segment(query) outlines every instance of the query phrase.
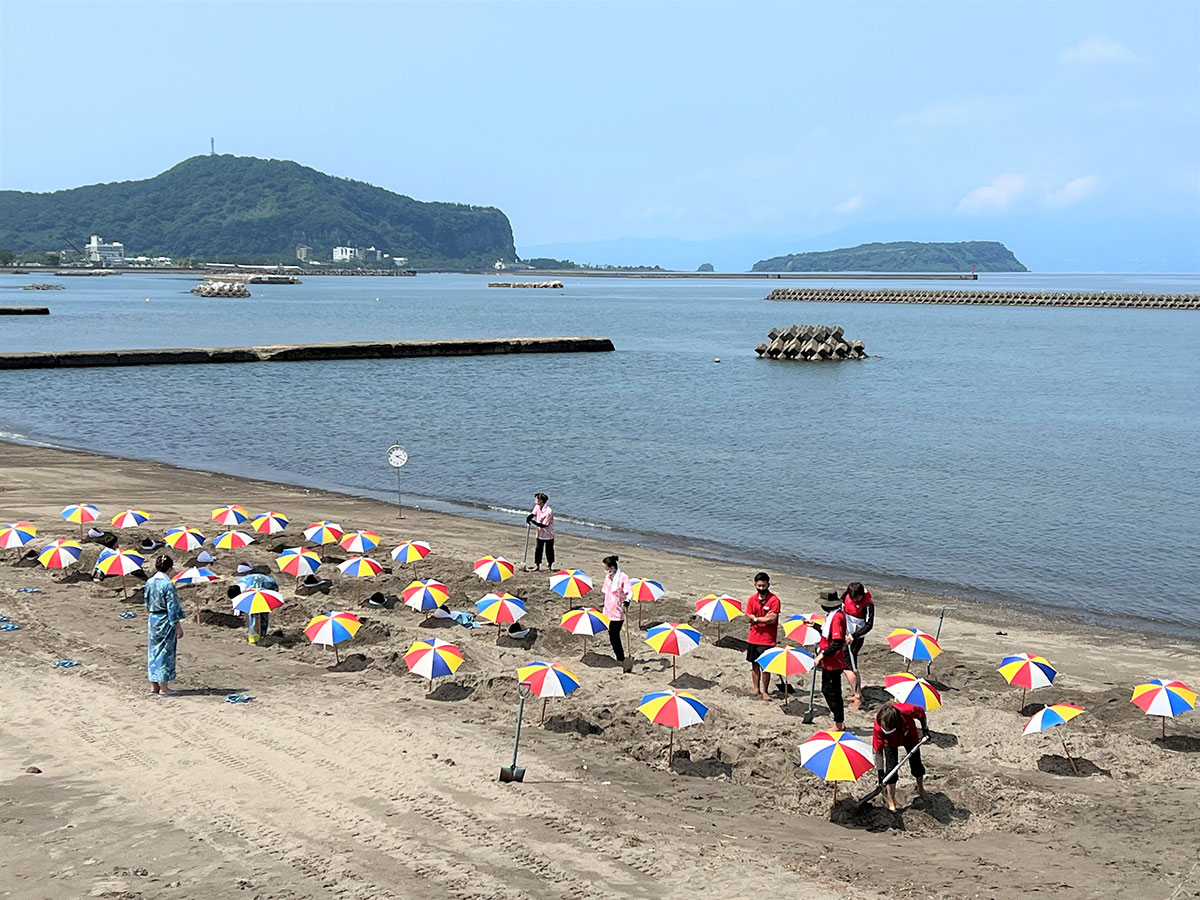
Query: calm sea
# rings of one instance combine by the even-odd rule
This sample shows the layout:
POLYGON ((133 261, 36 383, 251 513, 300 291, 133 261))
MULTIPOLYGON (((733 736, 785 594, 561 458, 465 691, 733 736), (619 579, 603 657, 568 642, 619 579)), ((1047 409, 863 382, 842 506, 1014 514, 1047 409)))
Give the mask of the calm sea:
MULTIPOLYGON (((412 457, 402 476, 406 502, 519 523, 534 490, 548 492, 564 530, 788 567, 842 581, 849 577, 1052 607, 1072 615, 1134 616, 1194 629, 1200 613, 1200 312, 1180 311, 769 303, 762 298, 781 282, 567 278, 565 291, 488 290, 485 277, 311 278, 300 286, 255 286, 250 300, 204 300, 187 293, 195 278, 127 273, 113 278, 59 278, 66 291, 22 293, 18 285, 49 278, 0 275, 0 303, 44 303, 51 317, 0 317, 0 351, 253 344, 314 341, 549 335, 609 335, 619 349, 611 354, 0 372, 0 429, 34 440, 394 499, 397 480, 383 458, 390 443, 404 443, 412 457), (794 323, 840 324, 873 355, 863 363, 803 364, 757 360, 752 349, 772 326, 794 323)), ((1200 292, 1199 276, 1004 275, 935 286, 1200 292)))

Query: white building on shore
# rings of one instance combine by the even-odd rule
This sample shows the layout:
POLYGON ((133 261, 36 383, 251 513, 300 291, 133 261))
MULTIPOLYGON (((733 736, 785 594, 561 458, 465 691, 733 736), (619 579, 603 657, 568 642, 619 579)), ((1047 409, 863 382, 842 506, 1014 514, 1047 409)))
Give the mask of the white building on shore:
POLYGON ((124 264, 124 244, 119 242, 104 243, 99 235, 92 235, 90 241, 85 247, 86 254, 89 262, 98 263, 108 266, 119 266, 124 264))
POLYGON ((334 262, 341 262, 362 261, 364 257, 364 250, 360 248, 345 246, 334 246, 332 253, 332 258, 334 262))

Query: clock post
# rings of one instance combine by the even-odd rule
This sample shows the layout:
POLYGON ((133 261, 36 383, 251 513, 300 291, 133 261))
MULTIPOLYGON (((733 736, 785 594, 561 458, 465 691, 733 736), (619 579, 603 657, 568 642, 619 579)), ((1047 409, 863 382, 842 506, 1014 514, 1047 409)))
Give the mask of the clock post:
POLYGON ((404 447, 398 444, 395 444, 387 449, 387 461, 389 465, 395 469, 397 478, 397 502, 398 510, 397 519, 404 519, 401 498, 401 484, 400 475, 401 469, 408 460, 408 454, 404 447))

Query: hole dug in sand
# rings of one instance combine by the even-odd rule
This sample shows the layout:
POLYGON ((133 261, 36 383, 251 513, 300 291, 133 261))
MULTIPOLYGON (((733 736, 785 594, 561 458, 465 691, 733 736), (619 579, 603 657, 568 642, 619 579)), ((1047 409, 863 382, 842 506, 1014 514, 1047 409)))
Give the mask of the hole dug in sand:
POLYGON ((333 673, 346 673, 359 672, 365 670, 374 660, 361 653, 353 653, 341 659, 340 663, 336 663, 326 666, 326 671, 333 673))
POLYGON ((1111 771, 1099 767, 1089 760, 1082 757, 1074 757, 1075 765, 1078 769, 1078 773, 1073 769, 1070 761, 1065 756, 1048 754, 1040 757, 1037 764, 1039 770, 1048 774, 1075 777, 1086 777, 1094 775, 1100 775, 1111 778, 1111 771))
POLYGON ((602 734, 605 729, 601 726, 593 723, 579 716, 569 717, 557 714, 548 716, 544 724, 546 730, 559 733, 568 733, 573 732, 584 736, 602 734))
POLYGON ((691 777, 708 778, 714 778, 722 776, 731 777, 733 770, 732 765, 720 759, 719 755, 699 760, 692 760, 690 749, 681 749, 676 751, 671 762, 671 769, 678 774, 691 777))

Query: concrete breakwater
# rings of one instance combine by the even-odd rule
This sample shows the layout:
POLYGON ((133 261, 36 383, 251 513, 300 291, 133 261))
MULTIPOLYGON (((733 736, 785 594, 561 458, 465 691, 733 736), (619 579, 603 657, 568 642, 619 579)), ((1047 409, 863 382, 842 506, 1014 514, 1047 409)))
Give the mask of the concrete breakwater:
POLYGON ((192 288, 190 292, 202 297, 247 298, 253 296, 243 281, 220 280, 202 283, 192 288))
POLYGON ((538 282, 489 282, 488 287, 505 288, 544 288, 561 289, 565 287, 562 281, 540 281, 538 282))
POLYGON ((377 342, 348 342, 317 344, 275 345, 252 347, 145 349, 0 354, 0 369, 28 369, 193 364, 204 364, 437 357, 535 353, 609 352, 615 349, 611 339, 599 337, 536 337, 518 338, 377 342))
POLYGON ((857 340, 847 341, 844 336, 844 330, 841 326, 813 325, 799 325, 793 324, 783 329, 774 328, 768 333, 769 343, 760 343, 754 349, 760 358, 813 361, 853 359, 863 359, 867 356, 863 342, 857 340))
POLYGON ((977 305, 1090 307, 1180 309, 1200 309, 1200 295, 1086 292, 947 290, 809 288, 776 288, 765 299, 775 301, 854 302, 977 305))
POLYGON ((21 290, 33 290, 37 291, 56 290, 65 290, 64 286, 60 284, 40 283, 34 283, 22 286, 21 290))
POLYGON ((48 307, 28 306, 0 306, 0 315, 49 315, 50 311, 48 307))

